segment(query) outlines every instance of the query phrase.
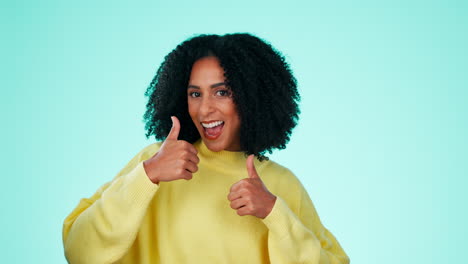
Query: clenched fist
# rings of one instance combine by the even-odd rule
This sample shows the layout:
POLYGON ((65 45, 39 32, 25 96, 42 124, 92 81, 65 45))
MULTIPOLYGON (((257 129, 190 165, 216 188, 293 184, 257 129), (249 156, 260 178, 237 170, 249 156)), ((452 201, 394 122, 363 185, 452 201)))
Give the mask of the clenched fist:
POLYGON ((276 196, 269 192, 257 173, 254 164, 254 155, 250 155, 247 159, 246 164, 248 172, 249 178, 243 179, 236 183, 230 188, 230 192, 228 196, 228 200, 231 201, 230 205, 232 209, 237 210, 237 214, 241 216, 248 215, 252 215, 264 219, 271 211, 276 201, 276 196))
POLYGON ((180 179, 184 179, 188 180, 192 179, 192 173, 195 173, 198 169, 199 159, 197 155, 197 151, 193 145, 183 140, 178 140, 178 136, 180 131, 180 123, 176 116, 171 117, 173 125, 166 139, 158 152, 149 159, 143 162, 144 167, 147 175, 153 183, 157 184, 161 181, 171 181, 180 179))

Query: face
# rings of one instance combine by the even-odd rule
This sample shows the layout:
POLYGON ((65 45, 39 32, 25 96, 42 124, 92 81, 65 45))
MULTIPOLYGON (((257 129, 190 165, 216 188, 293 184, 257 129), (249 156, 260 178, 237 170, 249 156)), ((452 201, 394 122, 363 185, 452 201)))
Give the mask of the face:
POLYGON ((216 57, 210 56, 199 59, 195 62, 192 68, 187 92, 189 113, 193 122, 201 136, 202 140, 209 149, 216 152, 221 150, 234 151, 240 151, 240 120, 232 97, 232 93, 225 83, 224 71, 220 65, 216 57))

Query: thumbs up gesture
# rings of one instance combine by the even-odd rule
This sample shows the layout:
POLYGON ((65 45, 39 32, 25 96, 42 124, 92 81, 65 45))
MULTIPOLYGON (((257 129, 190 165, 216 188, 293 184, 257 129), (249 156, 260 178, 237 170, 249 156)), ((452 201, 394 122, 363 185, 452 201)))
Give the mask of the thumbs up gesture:
POLYGON ((271 211, 276 201, 276 196, 269 192, 256 171, 254 164, 254 155, 250 155, 247 159, 246 164, 249 178, 243 179, 236 183, 230 188, 230 192, 228 196, 228 200, 231 201, 230 205, 232 209, 237 210, 237 214, 241 216, 248 215, 252 215, 264 219, 271 211))
POLYGON ((147 175, 153 183, 159 184, 160 181, 171 181, 180 179, 184 179, 188 180, 192 179, 192 173, 195 173, 198 169, 199 159, 197 155, 197 151, 193 145, 183 140, 178 140, 178 136, 180 131, 180 123, 177 117, 173 116, 172 118, 173 125, 166 139, 158 152, 149 159, 143 162, 144 167, 147 175))

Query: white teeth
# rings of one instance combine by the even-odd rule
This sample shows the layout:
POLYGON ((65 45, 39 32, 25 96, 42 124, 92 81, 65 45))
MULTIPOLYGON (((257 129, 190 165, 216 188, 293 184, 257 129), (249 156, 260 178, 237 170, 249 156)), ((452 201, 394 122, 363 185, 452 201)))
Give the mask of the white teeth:
POLYGON ((206 123, 201 123, 204 128, 212 128, 220 125, 224 123, 223 121, 214 121, 216 122, 206 123))

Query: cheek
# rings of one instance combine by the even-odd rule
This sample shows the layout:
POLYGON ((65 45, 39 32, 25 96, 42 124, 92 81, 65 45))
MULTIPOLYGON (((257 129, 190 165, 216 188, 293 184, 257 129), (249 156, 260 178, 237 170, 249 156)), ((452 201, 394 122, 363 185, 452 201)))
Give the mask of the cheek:
POLYGON ((189 114, 193 120, 196 116, 197 114, 197 108, 196 108, 194 103, 189 100, 188 103, 188 110, 189 114))
POLYGON ((240 126, 240 119, 238 114, 237 109, 233 102, 232 102, 228 105, 226 105, 225 110, 226 115, 228 115, 232 121, 233 121, 236 126, 240 126))

